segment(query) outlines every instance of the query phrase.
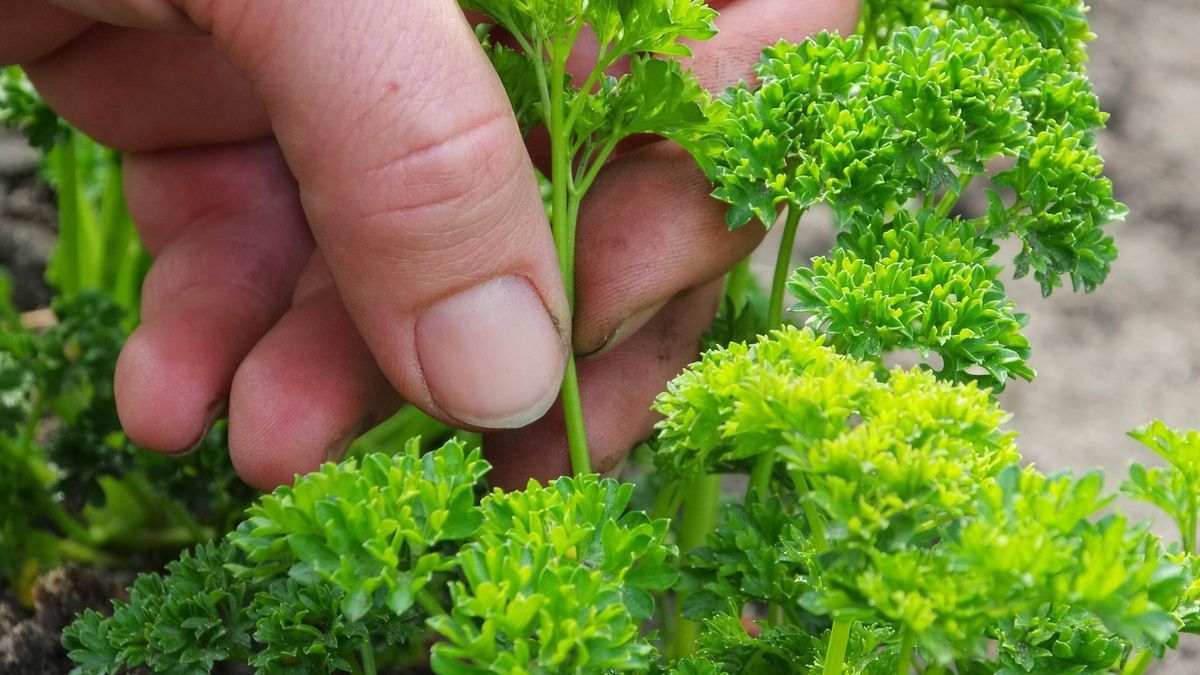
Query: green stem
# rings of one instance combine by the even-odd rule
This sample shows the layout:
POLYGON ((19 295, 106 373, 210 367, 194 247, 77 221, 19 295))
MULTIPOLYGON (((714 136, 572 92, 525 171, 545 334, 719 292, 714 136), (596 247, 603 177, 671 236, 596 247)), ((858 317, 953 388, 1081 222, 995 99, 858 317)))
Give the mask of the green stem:
POLYGON ((446 611, 435 598, 431 595, 427 589, 423 588, 416 593, 415 599, 418 605, 430 616, 443 616, 448 615, 446 611))
POLYGON ((746 304, 750 285, 753 278, 749 256, 740 261, 729 273, 726 282, 725 297, 732 301, 734 308, 739 310, 746 304))
MULTIPOLYGON (((682 554, 701 546, 714 526, 720 498, 721 478, 720 474, 710 474, 700 478, 691 487, 684 500, 684 510, 678 545, 682 554)), ((676 594, 676 600, 674 628, 670 653, 676 659, 687 657, 694 652, 700 625, 683 617, 682 606, 685 598, 684 594, 676 594)))
POLYGON ((799 222, 805 210, 793 204, 789 206, 775 266, 769 305, 767 327, 768 331, 777 329, 781 325, 784 297, 786 289, 786 283, 790 270, 790 262, 799 222))
POLYGON ((377 670, 373 648, 369 639, 366 639, 360 647, 360 656, 364 675, 377 675, 377 670))
POLYGON ((844 670, 844 663, 847 650, 852 621, 844 618, 836 618, 832 626, 828 645, 824 660, 823 675, 841 675, 844 670))
POLYGON ((102 565, 116 565, 116 559, 112 556, 97 549, 69 539, 59 539, 56 544, 56 548, 59 554, 74 561, 102 565))
POLYGON ((760 455, 752 467, 747 494, 756 493, 761 500, 765 501, 769 493, 771 477, 773 473, 775 454, 773 449, 769 449, 760 455))
POLYGON ((902 634, 897 671, 897 675, 909 675, 911 669, 911 665, 915 644, 915 636, 912 630, 907 627, 903 629, 902 634))
POLYGON ((53 280, 59 291, 70 296, 78 292, 81 282, 79 275, 81 263, 81 226, 75 138, 75 131, 67 132, 66 138, 56 146, 55 168, 58 178, 58 206, 59 224, 58 241, 53 260, 53 280))
POLYGON ((709 474, 698 479, 684 498, 684 520, 681 528, 679 545, 681 552, 686 552, 703 545, 715 522, 720 499, 721 478, 720 474, 709 474))
POLYGON ((682 500, 681 484, 678 479, 672 479, 664 485, 655 498, 651 513, 651 519, 656 520, 664 518, 674 519, 682 500))
MULTIPOLYGON (((37 429, 46 409, 46 399, 44 393, 40 388, 32 393, 30 411, 19 433, 17 444, 18 451, 24 459, 24 466, 31 483, 42 484, 44 479, 40 474, 35 455, 34 445, 37 429)), ((42 511, 58 528, 62 532, 84 548, 94 548, 97 544, 93 535, 89 532, 62 507, 47 490, 39 490, 38 500, 41 504, 42 511)))
MULTIPOLYGON (((565 123, 565 55, 552 50, 549 84, 550 108, 549 131, 551 136, 552 200, 551 226, 569 310, 574 311, 574 285, 573 270, 574 248, 574 225, 571 221, 578 211, 568 205, 568 195, 573 179, 569 154, 570 130, 565 123)), ((562 389, 563 410, 573 474, 578 475, 591 473, 590 455, 588 451, 581 400, 574 356, 572 353, 568 358, 562 389)))
MULTIPOLYGON (((778 329, 782 323, 782 315, 786 283, 790 270, 791 257, 799 222, 805 210, 793 204, 789 206, 775 265, 769 303, 766 330, 770 331, 778 329)), ((767 498, 775 460, 775 452, 769 451, 761 454, 752 468, 749 489, 756 492, 762 500, 767 498)))
POLYGON ((957 188, 948 190, 935 208, 935 214, 943 218, 947 217, 969 184, 975 178, 974 174, 964 173, 959 176, 957 188))
POLYGON ((574 354, 568 356, 567 368, 562 391, 562 398, 569 452, 573 474, 577 476, 588 474, 592 472, 582 408, 582 405, 574 354))
POLYGON ((29 414, 22 427, 17 442, 17 447, 21 449, 21 452, 27 454, 31 453, 38 426, 45 412, 46 402, 42 389, 38 388, 32 394, 29 414))
POLYGON ((802 500, 802 505, 809 527, 811 540, 819 553, 828 550, 828 543, 825 533, 823 520, 816 506, 808 496, 810 490, 803 473, 797 469, 790 474, 797 490, 797 494, 802 500))
POLYGON ((1147 650, 1131 656, 1122 670, 1120 675, 1142 675, 1148 668, 1154 658, 1154 654, 1147 650))

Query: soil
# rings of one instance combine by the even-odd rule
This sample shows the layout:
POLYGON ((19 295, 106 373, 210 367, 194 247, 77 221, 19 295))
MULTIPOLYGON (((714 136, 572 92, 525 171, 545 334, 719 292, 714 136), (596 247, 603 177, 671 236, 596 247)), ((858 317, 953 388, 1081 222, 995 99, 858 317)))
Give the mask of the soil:
MULTIPOLYGON (((1152 4, 1117 0, 1093 0, 1092 22, 1099 38, 1094 44, 1091 70, 1103 102, 1113 119, 1099 141, 1120 198, 1131 207, 1127 223, 1111 228, 1121 252, 1110 279, 1093 294, 1073 294, 1064 289, 1043 300, 1033 280, 1013 281, 1007 287, 1020 308, 1032 317, 1027 331, 1038 376, 1033 383, 1014 382, 1002 397, 1027 458, 1045 469, 1104 469, 1113 488, 1132 460, 1154 463, 1154 458, 1124 434, 1129 429, 1157 417, 1175 426, 1200 428, 1200 202, 1200 128, 1194 124, 1200 105, 1200 43, 1192 35, 1200 25, 1200 4, 1193 0, 1158 0, 1152 4)), ((50 294, 41 279, 44 262, 53 243, 53 209, 46 205, 47 190, 34 178, 36 156, 17 139, 0 134, 0 266, 15 277, 17 302, 24 310, 44 305, 50 294)), ((63 672, 61 654, 53 651, 64 617, 85 606, 103 607, 118 587, 91 572, 68 569, 41 583, 46 603, 33 615, 22 614, 0 597, 0 674, 63 672), (17 644, 32 660, 13 671, 10 659, 17 644)), ((1149 672, 1175 675, 1200 674, 1200 641, 1188 637, 1178 652, 1149 672)), ((798 261, 829 249, 829 229, 810 225, 803 234, 797 251, 798 261)), ((1151 510, 1132 504, 1127 507, 1138 518, 1152 518, 1151 510)), ((1167 524, 1157 521, 1156 528, 1169 535, 1167 524)))
POLYGON ((111 598, 123 596, 125 586, 132 582, 132 574, 106 572, 80 567, 65 567, 53 571, 40 578, 33 589, 34 608, 32 612, 24 610, 13 598, 0 597, 0 675, 55 675, 68 672, 71 666, 59 642, 62 630, 85 608, 108 608, 111 598))

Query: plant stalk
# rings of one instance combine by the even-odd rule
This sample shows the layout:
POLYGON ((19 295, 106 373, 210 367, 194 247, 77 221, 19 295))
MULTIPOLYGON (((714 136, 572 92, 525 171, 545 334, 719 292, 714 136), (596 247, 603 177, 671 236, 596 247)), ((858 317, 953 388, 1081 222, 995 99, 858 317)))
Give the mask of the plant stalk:
POLYGON ((1121 675, 1143 675, 1154 659, 1154 655, 1150 650, 1146 650, 1132 655, 1121 672, 1121 675))
MULTIPOLYGON (((717 474, 709 474, 698 479, 684 499, 684 510, 679 539, 680 554, 690 551, 703 545, 716 520, 721 488, 721 476, 717 474)), ((700 625, 683 617, 682 607, 685 596, 677 593, 676 599, 674 631, 672 637, 671 655, 677 659, 686 657, 694 652, 700 625)))
POLYGON ((844 618, 836 618, 833 624, 824 661, 823 675, 841 675, 844 670, 844 663, 847 650, 852 621, 844 618))
POLYGON ((81 280, 79 276, 81 264, 82 225, 80 215, 81 204, 79 198, 78 167, 75 138, 75 132, 69 130, 64 139, 56 145, 55 170, 57 177, 59 228, 58 242, 53 261, 53 280, 59 291, 67 295, 73 295, 79 291, 81 280))
POLYGON ((726 282, 725 297, 732 302, 734 309, 739 310, 745 306, 748 300, 749 288, 753 277, 750 265, 750 257, 748 256, 732 268, 729 273, 726 282))
POLYGON ((364 675, 377 675, 377 667, 375 661, 374 651, 369 639, 366 639, 360 647, 360 654, 363 672, 364 675))
MULTIPOLYGON (((577 215, 578 210, 568 206, 568 195, 573 178, 569 153, 570 130, 565 123, 565 55, 554 53, 552 57, 549 86, 550 106, 549 130, 551 135, 552 171, 551 220, 552 232, 568 306, 573 314, 575 294, 573 273, 574 245, 574 225, 571 221, 573 214, 577 215)), ((591 474, 591 467, 574 354, 569 354, 562 387, 562 403, 573 475, 591 474)))
POLYGON ((818 553, 828 550, 828 543, 825 533, 824 524, 820 513, 808 495, 810 491, 803 473, 797 469, 790 473, 798 495, 802 500, 802 505, 809 527, 809 534, 818 553))
POLYGON ((915 636, 912 630, 907 627, 903 629, 902 634, 897 671, 897 675, 909 675, 911 669, 911 665, 915 644, 915 636))
POLYGON ((935 214, 940 217, 944 218, 948 217, 953 208, 957 203, 968 186, 975 176, 969 173, 963 173, 958 178, 958 183, 957 190, 948 190, 935 208, 935 214))
POLYGON ((430 616, 443 616, 448 614, 438 601, 431 595, 427 589, 423 588, 416 593, 415 598, 418 605, 430 616))
POLYGON ((656 496, 651 513, 651 519, 656 520, 664 518, 674 520, 682 501, 681 482, 677 479, 672 479, 665 484, 656 496))
POLYGON ((805 210, 793 204, 788 206, 787 215, 774 270, 768 315, 767 330, 774 330, 780 327, 782 320, 782 313, 787 280, 790 270, 790 264, 799 222, 805 210))
MULTIPOLYGON (((794 204, 789 204, 787 214, 775 266, 768 309, 767 328, 768 332, 778 329, 782 323, 782 315, 786 283, 790 270, 790 264, 799 222, 805 210, 794 204)), ((758 457, 752 469, 749 490, 757 492, 759 498, 765 500, 768 494, 775 461, 775 452, 769 450, 758 457)))

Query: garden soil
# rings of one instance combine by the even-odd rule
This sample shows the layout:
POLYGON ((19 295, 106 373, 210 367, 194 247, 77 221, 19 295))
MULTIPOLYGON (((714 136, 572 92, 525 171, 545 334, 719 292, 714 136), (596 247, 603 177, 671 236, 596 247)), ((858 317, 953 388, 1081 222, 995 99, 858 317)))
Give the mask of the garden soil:
MULTIPOLYGON (((1009 292, 1031 319, 1026 332, 1033 346, 1032 364, 1039 373, 1034 383, 1015 382, 1002 396, 1004 406, 1014 414, 1010 425, 1020 433, 1023 455, 1044 469, 1105 470, 1113 488, 1131 460, 1154 462, 1140 446, 1125 436, 1126 430, 1157 417, 1175 426, 1200 428, 1200 119, 1200 42, 1200 0, 1159 0, 1149 3, 1120 0, 1093 0, 1093 25, 1100 38, 1094 45, 1091 69, 1105 107, 1113 116, 1100 142, 1119 196, 1132 210, 1127 222, 1112 229, 1121 253, 1108 282, 1092 294, 1074 294, 1062 288, 1045 300, 1030 279, 1009 282, 1009 292)), ((47 204, 45 188, 34 179, 35 156, 16 138, 0 136, 0 263, 17 281, 17 299, 25 309, 44 305, 49 294, 39 277, 53 242, 53 211, 47 204)), ((62 618, 54 615, 13 617, 0 597, 0 636, 13 634, 13 627, 21 624, 35 647, 46 623, 57 626, 62 618)), ((1200 641, 1188 639, 1179 653, 1150 671, 1162 675, 1200 675, 1200 641)), ((824 252, 830 241, 829 228, 811 218, 798 246, 798 260, 824 252)), ((1150 510, 1128 505, 1137 517, 1152 517, 1150 510)), ((0 665, 5 657, 6 638, 0 637, 0 665)), ((90 578, 83 586, 103 585, 103 579, 90 578)), ((72 603, 85 594, 66 595, 72 603)))

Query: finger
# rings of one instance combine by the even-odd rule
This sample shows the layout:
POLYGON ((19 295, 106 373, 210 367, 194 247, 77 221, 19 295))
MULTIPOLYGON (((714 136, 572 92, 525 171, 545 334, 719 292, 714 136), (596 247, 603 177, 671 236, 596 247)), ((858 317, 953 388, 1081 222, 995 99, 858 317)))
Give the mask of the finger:
POLYGON ((710 197, 711 186, 684 150, 672 144, 656 143, 623 155, 602 173, 582 205, 578 238, 579 255, 576 272, 577 296, 574 336, 575 353, 588 354, 611 348, 640 328, 674 296, 717 279, 754 249, 764 235, 762 228, 745 227, 730 231, 724 225, 725 206, 710 197))
POLYGON ((242 141, 267 136, 271 130, 266 111, 248 81, 219 53, 211 37, 174 35, 100 25, 48 56, 26 64, 25 69, 41 95, 63 117, 101 143, 125 151, 145 151, 242 141))
MULTIPOLYGON (((366 0, 336 3, 236 2, 226 0, 180 2, 196 26, 212 33, 220 50, 251 83, 265 103, 273 127, 299 185, 309 222, 352 317, 390 381, 407 400, 446 420, 483 427, 517 427, 541 415, 555 397, 565 364, 566 303, 540 196, 503 88, 456 4, 449 0, 380 4, 366 0)), ((151 26, 171 24, 153 2, 81 2, 70 5, 111 21, 118 4, 127 23, 151 26)))
MULTIPOLYGON (((721 295, 721 282, 714 282, 678 298, 665 307, 653 320, 619 347, 606 355, 579 364, 580 387, 586 421, 588 443, 594 471, 603 473, 615 470, 631 448, 649 436, 658 417, 651 409, 651 403, 668 382, 696 357, 701 337, 711 322, 721 295)), ((571 472, 561 408, 557 404, 546 416, 525 428, 486 434, 484 438, 485 455, 494 466, 488 480, 505 489, 519 489, 531 477, 544 482, 571 472)))
POLYGON ((55 4, 73 12, 108 24, 159 31, 189 33, 198 31, 195 23, 180 6, 184 3, 168 0, 49 0, 55 4))
POLYGON ((63 10, 42 0, 6 0, 0 7, 0 65, 23 63, 43 57, 93 26, 93 21, 74 13, 63 10))
POLYGON ((143 288, 141 325, 132 334, 118 359, 115 383, 118 412, 126 432, 136 444, 166 452, 182 452, 194 446, 224 409, 237 365, 288 306, 298 276, 312 248, 291 178, 277 151, 269 142, 244 146, 127 156, 125 166, 130 211, 156 260, 143 288))
POLYGON ((358 435, 396 411, 402 401, 378 368, 345 309, 319 252, 312 257, 301 279, 294 304, 252 350, 237 370, 230 397, 229 440, 231 459, 240 476, 250 484, 266 490, 292 481, 295 475, 313 471, 326 461, 336 461, 358 435))

